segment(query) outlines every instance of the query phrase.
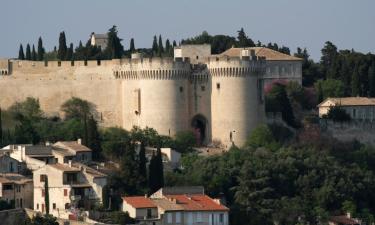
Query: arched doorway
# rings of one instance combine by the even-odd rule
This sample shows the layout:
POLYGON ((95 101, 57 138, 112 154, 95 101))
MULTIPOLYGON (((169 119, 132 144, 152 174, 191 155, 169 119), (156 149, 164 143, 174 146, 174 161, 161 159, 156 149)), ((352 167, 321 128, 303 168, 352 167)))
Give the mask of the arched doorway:
POLYGON ((204 144, 206 139, 206 132, 207 124, 207 120, 203 115, 199 114, 192 118, 191 125, 192 129, 193 127, 193 132, 196 138, 196 144, 199 146, 204 144))

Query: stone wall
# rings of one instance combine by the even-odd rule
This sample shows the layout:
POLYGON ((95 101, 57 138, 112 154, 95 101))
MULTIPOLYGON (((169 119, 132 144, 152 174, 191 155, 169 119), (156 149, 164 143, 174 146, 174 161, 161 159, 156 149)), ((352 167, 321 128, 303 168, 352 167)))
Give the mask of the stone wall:
POLYGON ((337 139, 345 142, 350 141, 357 140, 364 144, 375 145, 375 122, 364 121, 339 122, 335 122, 327 120, 321 119, 320 121, 320 125, 322 133, 328 134, 337 139))

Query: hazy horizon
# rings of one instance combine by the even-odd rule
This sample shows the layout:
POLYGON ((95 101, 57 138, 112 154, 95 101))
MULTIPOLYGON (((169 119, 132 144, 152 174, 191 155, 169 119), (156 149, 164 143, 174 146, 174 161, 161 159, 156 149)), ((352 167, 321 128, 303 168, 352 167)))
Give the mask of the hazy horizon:
POLYGON ((153 36, 161 34, 164 40, 178 41, 195 36, 205 31, 212 35, 219 34, 237 36, 237 32, 242 26, 247 34, 255 43, 259 40, 264 44, 270 42, 289 47, 291 52, 295 52, 297 47, 307 48, 314 61, 320 59, 320 51, 326 41, 331 41, 340 49, 353 49, 362 53, 375 52, 375 28, 374 24, 375 20, 375 1, 367 0, 358 1, 344 0, 334 0, 328 1, 318 0, 313 2, 296 0, 273 1, 269 0, 257 1, 238 0, 227 2, 188 0, 175 1, 171 0, 151 1, 141 0, 129 2, 105 1, 82 1, 78 2, 71 0, 59 1, 51 0, 24 1, 20 0, 2 0, 2 11, 0 15, 1 38, 0 47, 0 57, 17 57, 19 46, 22 42, 25 49, 27 43, 37 45, 37 40, 41 35, 45 47, 48 52, 58 45, 58 36, 61 31, 65 31, 68 44, 72 42, 75 48, 81 39, 84 44, 88 39, 91 32, 104 33, 113 25, 117 25, 125 49, 129 48, 129 40, 134 37, 136 48, 150 48, 153 36))

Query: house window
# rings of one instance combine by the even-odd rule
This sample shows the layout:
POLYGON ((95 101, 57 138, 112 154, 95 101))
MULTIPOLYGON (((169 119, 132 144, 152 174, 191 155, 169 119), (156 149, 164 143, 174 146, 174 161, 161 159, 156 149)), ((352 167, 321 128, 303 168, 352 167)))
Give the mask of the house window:
POLYGON ((42 193, 42 197, 45 197, 45 190, 43 188, 42 193))
POLYGON ((202 213, 201 212, 197 212, 197 221, 198 223, 202 222, 202 213))
POLYGON ((87 60, 84 61, 84 66, 87 66, 87 60))
POLYGON ((53 208, 55 211, 56 207, 56 203, 53 203, 53 208))
POLYGON ((176 212, 175 216, 176 214, 176 223, 181 223, 181 212, 176 212))
POLYGON ((220 83, 217 83, 216 86, 217 89, 220 89, 220 83))
POLYGON ((71 66, 74 66, 74 61, 71 61, 71 66))
POLYGON ((356 116, 356 109, 353 109, 353 118, 357 117, 356 116))
POLYGON ((58 67, 61 67, 61 61, 58 61, 58 67))
POLYGON ((24 199, 20 198, 20 208, 23 208, 23 200, 24 199))
POLYGON ((201 86, 201 91, 205 91, 205 86, 201 86))
POLYGON ((100 66, 101 65, 101 61, 99 60, 97 60, 97 65, 100 66))
POLYGON ((152 216, 152 210, 151 209, 147 209, 147 218, 151 218, 152 216))
POLYGON ((46 178, 46 175, 40 175, 40 182, 45 182, 46 178))
POLYGON ((64 189, 64 196, 67 196, 67 189, 64 189))
POLYGON ((11 174, 13 171, 14 173, 13 162, 10 162, 10 170, 11 174))
POLYGON ((39 204, 37 204, 36 207, 37 210, 39 210, 39 204))
POLYGON ((183 88, 184 87, 180 86, 179 91, 182 92, 183 92, 183 88))
POLYGON ((222 223, 224 222, 224 215, 222 212, 219 216, 219 222, 222 223))
POLYGON ((170 223, 168 224, 172 223, 172 214, 170 213, 166 213, 167 217, 167 223, 170 223))

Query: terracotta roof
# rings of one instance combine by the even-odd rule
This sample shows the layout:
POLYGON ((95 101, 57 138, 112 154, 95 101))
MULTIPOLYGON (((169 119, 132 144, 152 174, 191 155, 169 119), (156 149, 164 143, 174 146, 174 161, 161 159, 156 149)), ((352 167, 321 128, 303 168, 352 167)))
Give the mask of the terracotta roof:
POLYGON ((182 206, 172 201, 162 198, 164 199, 152 199, 152 200, 155 204, 156 205, 165 211, 182 211, 185 209, 182 206))
POLYGON ((219 204, 212 199, 206 195, 201 194, 198 194, 194 195, 165 195, 166 198, 171 201, 174 202, 180 206, 182 206, 185 211, 225 211, 229 210, 228 208, 223 205, 219 204))
POLYGON ((329 221, 342 225, 355 225, 360 224, 357 221, 344 215, 340 215, 342 216, 334 216, 329 219, 329 221))
POLYGON ((66 149, 77 152, 89 152, 93 151, 89 148, 83 145, 77 143, 77 141, 62 141, 55 143, 54 146, 55 147, 66 149))
POLYGON ((218 55, 220 56, 239 57, 240 57, 241 53, 241 50, 245 49, 248 50, 253 50, 255 51, 255 55, 260 57, 264 57, 267 59, 265 60, 273 61, 271 60, 278 61, 280 60, 285 61, 283 60, 290 61, 299 61, 303 59, 296 57, 279 52, 265 47, 257 47, 237 48, 233 48, 233 47, 218 55))
POLYGON ((337 105, 346 106, 364 106, 375 105, 375 98, 357 97, 345 97, 343 98, 328 98, 318 105, 318 107, 323 106, 326 102, 331 101, 337 105))
POLYGON ((142 196, 135 196, 131 197, 123 197, 123 200, 128 204, 135 208, 156 208, 156 206, 152 200, 146 197, 142 196))
POLYGON ((66 172, 78 172, 81 170, 78 168, 73 166, 71 167, 68 165, 63 164, 59 163, 54 163, 56 164, 47 164, 47 165, 59 170, 66 172))

